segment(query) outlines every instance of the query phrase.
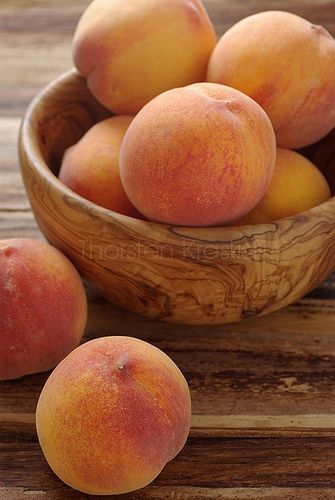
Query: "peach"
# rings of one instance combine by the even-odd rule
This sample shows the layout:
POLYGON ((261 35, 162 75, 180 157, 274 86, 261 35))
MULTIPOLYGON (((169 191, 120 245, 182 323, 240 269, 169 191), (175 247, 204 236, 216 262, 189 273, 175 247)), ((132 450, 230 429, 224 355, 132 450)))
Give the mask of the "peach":
POLYGON ((237 23, 225 33, 219 41, 210 59, 207 77, 209 81, 231 86, 247 94, 260 104, 268 114, 273 124, 276 134, 278 146, 295 149, 316 142, 328 133, 335 125, 335 40, 323 27, 314 25, 299 16, 284 11, 267 11, 250 16, 237 23))
POLYGON ((296 152, 278 147, 274 176, 264 197, 252 211, 239 221, 239 224, 250 224, 263 223, 294 215, 314 207, 329 199, 331 195, 329 185, 321 172, 315 165, 302 155, 296 152))
POLYGON ((86 324, 87 306, 85 291, 78 273, 68 259, 56 249, 45 243, 28 239, 8 239, 0 241, 0 380, 20 378, 25 375, 51 369, 77 346, 81 338, 86 324))
POLYGON ((120 175, 127 195, 136 208, 149 219, 170 224, 195 226, 216 225, 232 221, 249 212, 263 197, 271 179, 275 163, 276 146, 274 132, 270 121, 261 107, 247 96, 238 91, 218 84, 202 83, 165 92, 146 105, 135 118, 125 134, 120 153, 120 175))
POLYGON ((164 91, 173 88, 187 85, 205 79, 208 61, 216 42, 216 37, 214 29, 201 0, 95 0, 89 6, 81 18, 75 33, 73 44, 73 56, 75 65, 80 73, 87 78, 89 87, 94 96, 105 106, 118 114, 135 114, 150 100, 164 91))
POLYGON ((42 391, 37 405, 36 418, 37 432, 42 450, 51 468, 65 483, 84 493, 99 495, 120 494, 144 487, 154 479, 168 462, 176 456, 185 444, 190 427, 191 407, 190 395, 187 383, 181 372, 171 359, 157 348, 141 340, 129 337, 104 337, 89 342, 80 346, 58 365, 47 381, 42 391))
POLYGON ((105 208, 130 216, 138 216, 139 214, 130 202, 124 190, 120 179, 119 168, 119 152, 124 135, 133 118, 132 116, 114 116, 98 123, 88 130, 78 143, 67 149, 64 155, 59 175, 59 179, 72 190, 87 199, 105 208))

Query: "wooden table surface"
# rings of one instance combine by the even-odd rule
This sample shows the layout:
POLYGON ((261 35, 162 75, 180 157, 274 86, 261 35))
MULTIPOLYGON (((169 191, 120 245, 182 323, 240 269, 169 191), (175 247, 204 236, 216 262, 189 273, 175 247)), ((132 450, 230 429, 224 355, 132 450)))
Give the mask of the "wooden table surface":
MULTIPOLYGON (((109 335, 129 335, 142 338, 154 344, 171 356, 183 371, 190 385, 193 402, 193 419, 191 433, 186 447, 174 461, 168 464, 157 480, 148 488, 121 498, 182 499, 194 500, 205 498, 240 499, 335 499, 335 275, 307 297, 285 309, 272 315, 232 325, 209 327, 176 326, 151 321, 122 310, 89 293, 89 319, 86 338, 109 335)), ((43 238, 34 221, 21 181, 16 151, 17 133, 21 117, 29 101, 44 84, 71 66, 70 42, 75 24, 88 0, 0 0, 0 239, 17 236, 43 238)), ((10 382, 0 382, 0 500, 33 499, 82 499, 89 498, 66 487, 52 474, 41 453, 35 432, 34 413, 39 392, 48 375, 44 373, 10 382)), ((293 11, 325 26, 335 35, 335 2, 324 0, 239 0, 206 0, 206 4, 220 34, 238 19, 257 11, 276 8, 293 11)))

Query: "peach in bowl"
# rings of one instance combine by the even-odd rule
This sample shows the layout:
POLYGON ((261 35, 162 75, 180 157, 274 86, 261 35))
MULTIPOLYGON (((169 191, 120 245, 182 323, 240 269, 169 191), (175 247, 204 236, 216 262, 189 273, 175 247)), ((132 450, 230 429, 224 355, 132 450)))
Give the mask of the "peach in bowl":
MULTIPOLYGON (((218 227, 196 227, 157 223, 130 217, 99 206, 75 193, 61 183, 57 177, 65 150, 77 142, 92 125, 110 116, 110 112, 97 102, 88 89, 85 79, 72 70, 47 86, 30 105, 22 123, 19 146, 22 175, 35 217, 46 239, 68 256, 82 275, 104 296, 120 306, 151 318, 186 324, 213 324, 233 322, 249 317, 272 312, 295 301, 323 281, 327 275, 335 269, 335 201, 333 197, 321 204, 304 212, 267 223, 218 227)), ((319 143, 309 148, 308 155, 324 172, 333 193, 335 185, 335 164, 332 169, 329 162, 335 141, 331 134, 319 143)))

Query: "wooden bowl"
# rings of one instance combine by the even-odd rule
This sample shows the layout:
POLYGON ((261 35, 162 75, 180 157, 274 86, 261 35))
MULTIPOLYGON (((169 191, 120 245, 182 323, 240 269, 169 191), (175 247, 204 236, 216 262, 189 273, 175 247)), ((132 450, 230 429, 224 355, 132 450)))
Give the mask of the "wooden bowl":
MULTIPOLYGON (((76 194, 63 185, 56 177, 64 150, 77 141, 89 127, 109 114, 89 93, 85 80, 71 70, 46 87, 31 104, 22 122, 19 147, 22 173, 26 189, 37 221, 46 238, 72 260, 82 275, 90 281, 104 296, 123 307, 149 317, 186 324, 210 324, 232 322, 276 310, 298 299, 320 283, 335 267, 335 197, 321 205, 303 213, 271 223, 251 226, 202 228, 177 227, 137 220, 102 208, 76 194)), ((335 148, 335 138, 331 136, 309 150, 309 155, 324 168, 333 191, 335 186, 335 163, 329 165, 335 148)))

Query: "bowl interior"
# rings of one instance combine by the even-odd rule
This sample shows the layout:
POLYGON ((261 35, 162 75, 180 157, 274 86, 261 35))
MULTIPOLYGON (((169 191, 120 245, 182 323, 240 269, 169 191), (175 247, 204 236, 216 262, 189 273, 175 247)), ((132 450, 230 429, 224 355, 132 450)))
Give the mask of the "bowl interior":
MULTIPOLYGON (((88 89, 85 79, 78 75, 75 70, 71 70, 50 84, 41 96, 37 97, 33 105, 38 102, 40 110, 40 119, 36 120, 31 124, 35 133, 36 146, 46 165, 56 177, 58 175, 64 152, 69 147, 78 141, 93 124, 112 115, 113 114, 97 102, 88 89)), ((329 183, 333 196, 335 192, 335 129, 319 142, 299 151, 308 158, 323 172, 329 183)))
MULTIPOLYGON (((32 125, 35 127, 37 146, 45 163, 55 176, 58 176, 59 171, 64 153, 66 149, 74 144, 84 135, 86 131, 96 123, 108 117, 112 116, 112 113, 101 105, 92 95, 87 87, 86 80, 72 70, 51 83, 46 89, 44 93, 40 108, 40 120, 36 120, 32 125)), ((40 98, 37 95, 35 102, 40 98)))

